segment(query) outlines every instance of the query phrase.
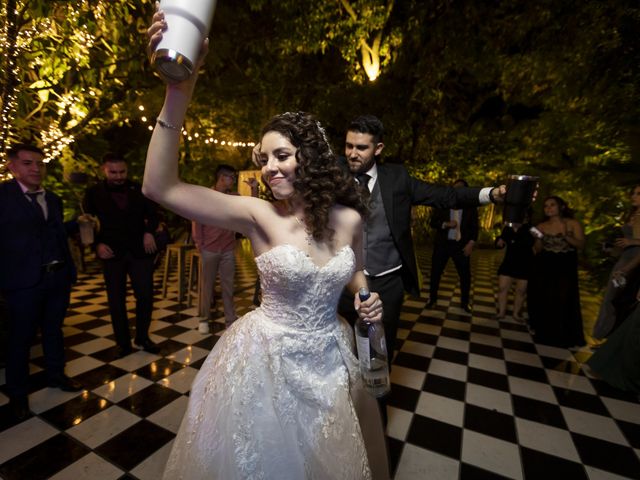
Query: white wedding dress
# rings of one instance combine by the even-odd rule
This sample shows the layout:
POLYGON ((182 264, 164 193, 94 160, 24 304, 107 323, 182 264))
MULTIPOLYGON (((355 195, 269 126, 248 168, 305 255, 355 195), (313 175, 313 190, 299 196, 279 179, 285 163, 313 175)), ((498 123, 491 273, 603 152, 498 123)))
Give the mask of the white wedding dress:
POLYGON ((238 479, 293 480, 313 479, 332 480, 388 479, 383 432, 377 402, 363 390, 356 359, 353 353, 353 334, 347 323, 337 317, 336 307, 343 288, 354 272, 355 257, 350 247, 343 247, 326 265, 318 266, 301 250, 291 245, 281 245, 256 257, 263 292, 262 305, 236 321, 217 343, 202 366, 192 386, 189 404, 166 466, 164 479, 238 479))

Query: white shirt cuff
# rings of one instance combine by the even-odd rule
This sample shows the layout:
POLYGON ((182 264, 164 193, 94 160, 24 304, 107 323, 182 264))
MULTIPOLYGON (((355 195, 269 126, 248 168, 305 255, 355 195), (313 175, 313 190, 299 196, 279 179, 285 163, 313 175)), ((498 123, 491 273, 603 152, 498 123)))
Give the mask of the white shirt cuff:
POLYGON ((490 203, 491 203, 490 194, 491 190, 495 187, 485 187, 480 190, 479 195, 479 201, 480 205, 486 205, 490 203))

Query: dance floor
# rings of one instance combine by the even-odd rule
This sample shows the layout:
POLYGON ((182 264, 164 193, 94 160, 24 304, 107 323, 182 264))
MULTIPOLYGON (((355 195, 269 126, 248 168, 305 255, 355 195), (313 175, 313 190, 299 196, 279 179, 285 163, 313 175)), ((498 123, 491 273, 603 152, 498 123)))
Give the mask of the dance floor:
MULTIPOLYGON (((617 391, 586 375, 581 365, 591 356, 588 347, 576 352, 535 344, 525 326, 510 319, 494 320, 496 284, 495 275, 500 253, 480 250, 473 255, 472 316, 460 311, 456 272, 450 264, 443 278, 437 309, 426 309, 427 285, 419 298, 406 299, 399 332, 401 339, 395 356, 389 405, 388 443, 395 480, 450 479, 640 479, 640 406, 637 397, 617 391)), ((216 319, 212 335, 198 334, 194 308, 178 303, 175 288, 162 298, 158 273, 152 338, 162 348, 158 356, 141 351, 117 360, 102 276, 92 261, 73 291, 65 327, 67 373, 87 387, 83 393, 67 393, 46 387, 41 347, 35 344, 32 350, 30 404, 33 416, 18 424, 9 420, 3 369, 0 375, 0 478, 10 480, 65 479, 80 480, 135 479, 158 480, 187 404, 190 384, 209 351, 224 332, 223 318, 216 319)), ((256 268, 245 252, 239 252, 236 294, 238 314, 251 310, 256 268)), ((429 251, 419 251, 419 263, 427 279, 429 268, 429 251)), ((583 308, 592 312, 598 300, 583 293, 583 308)), ((129 307, 132 316, 134 305, 131 297, 129 307)))

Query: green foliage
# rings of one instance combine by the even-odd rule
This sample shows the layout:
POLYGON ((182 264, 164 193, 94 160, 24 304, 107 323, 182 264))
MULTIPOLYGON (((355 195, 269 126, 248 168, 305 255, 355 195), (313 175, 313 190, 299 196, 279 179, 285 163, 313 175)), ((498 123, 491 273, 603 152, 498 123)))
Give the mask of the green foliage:
POLYGON ((19 1, 19 35, 15 44, 6 47, 19 49, 18 68, 18 103, 13 128, 14 137, 42 144, 51 156, 58 156, 56 148, 62 137, 75 138, 98 134, 102 129, 124 119, 132 114, 137 90, 148 84, 148 76, 139 74, 145 70, 143 53, 146 40, 142 34, 151 11, 152 0, 132 1, 125 0, 68 2, 45 0, 19 1))
MULTIPOLYGON (((638 97, 640 45, 636 34, 640 26, 640 10, 637 4, 623 1, 605 2, 525 2, 513 0, 502 2, 432 2, 433 8, 411 10, 418 20, 408 29, 396 63, 389 74, 381 79, 398 92, 393 101, 408 107, 402 116, 392 117, 391 129, 402 136, 394 138, 399 153, 425 178, 437 181, 463 176, 473 184, 498 183, 511 173, 530 173, 541 177, 539 198, 553 193, 562 196, 575 208, 588 236, 588 245, 584 257, 596 271, 603 261, 598 241, 618 223, 621 209, 628 204, 628 187, 640 179, 638 97)), ((539 201, 536 211, 539 219, 541 207, 539 201)))
MULTIPOLYGON (((628 187, 640 180, 640 42, 640 5, 627 0, 505 1, 402 0, 241 0, 218 3, 211 32, 211 47, 184 125, 190 133, 201 132, 201 137, 185 138, 181 161, 183 176, 190 181, 209 185, 215 164, 223 162, 250 169, 250 148, 231 148, 203 143, 205 135, 242 141, 257 141, 261 127, 275 112, 309 110, 322 120, 337 152, 342 150, 345 124, 358 113, 374 113, 382 118, 387 129, 384 156, 389 160, 404 162, 417 177, 434 182, 448 182, 460 176, 477 185, 501 183, 511 173, 530 173, 541 177, 539 197, 558 193, 575 208, 588 236, 587 261, 596 266, 603 262, 598 241, 620 223, 620 215, 628 204, 628 187), (377 40, 382 75, 373 82, 367 81, 362 68, 363 44, 372 49, 377 40)), ((163 85, 152 74, 145 56, 145 31, 153 8, 151 0, 72 1, 27 0, 19 3, 22 53, 19 57, 18 111, 12 126, 16 138, 39 139, 54 126, 75 139, 61 160, 60 183, 65 172, 76 168, 95 176, 95 163, 105 151, 119 149, 129 158, 133 177, 140 176, 151 122, 163 100, 163 85)))

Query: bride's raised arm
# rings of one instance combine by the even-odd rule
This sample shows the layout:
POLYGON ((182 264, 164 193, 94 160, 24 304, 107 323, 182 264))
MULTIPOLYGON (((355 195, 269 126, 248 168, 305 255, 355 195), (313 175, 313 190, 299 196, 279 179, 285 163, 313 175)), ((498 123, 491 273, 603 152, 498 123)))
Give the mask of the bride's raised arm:
MULTIPOLYGON (((219 226, 242 233, 249 237, 255 227, 255 209, 260 209, 262 201, 251 197, 227 195, 206 187, 185 183, 180 180, 178 170, 179 147, 182 127, 186 113, 197 79, 197 70, 201 65, 209 47, 206 39, 193 76, 178 84, 167 85, 164 104, 157 120, 148 148, 142 189, 144 194, 151 199, 182 216, 203 223, 219 226)), ((153 17, 153 22, 147 32, 149 39, 149 51, 152 52, 162 37, 162 32, 166 27, 162 11, 157 11, 153 17)))

